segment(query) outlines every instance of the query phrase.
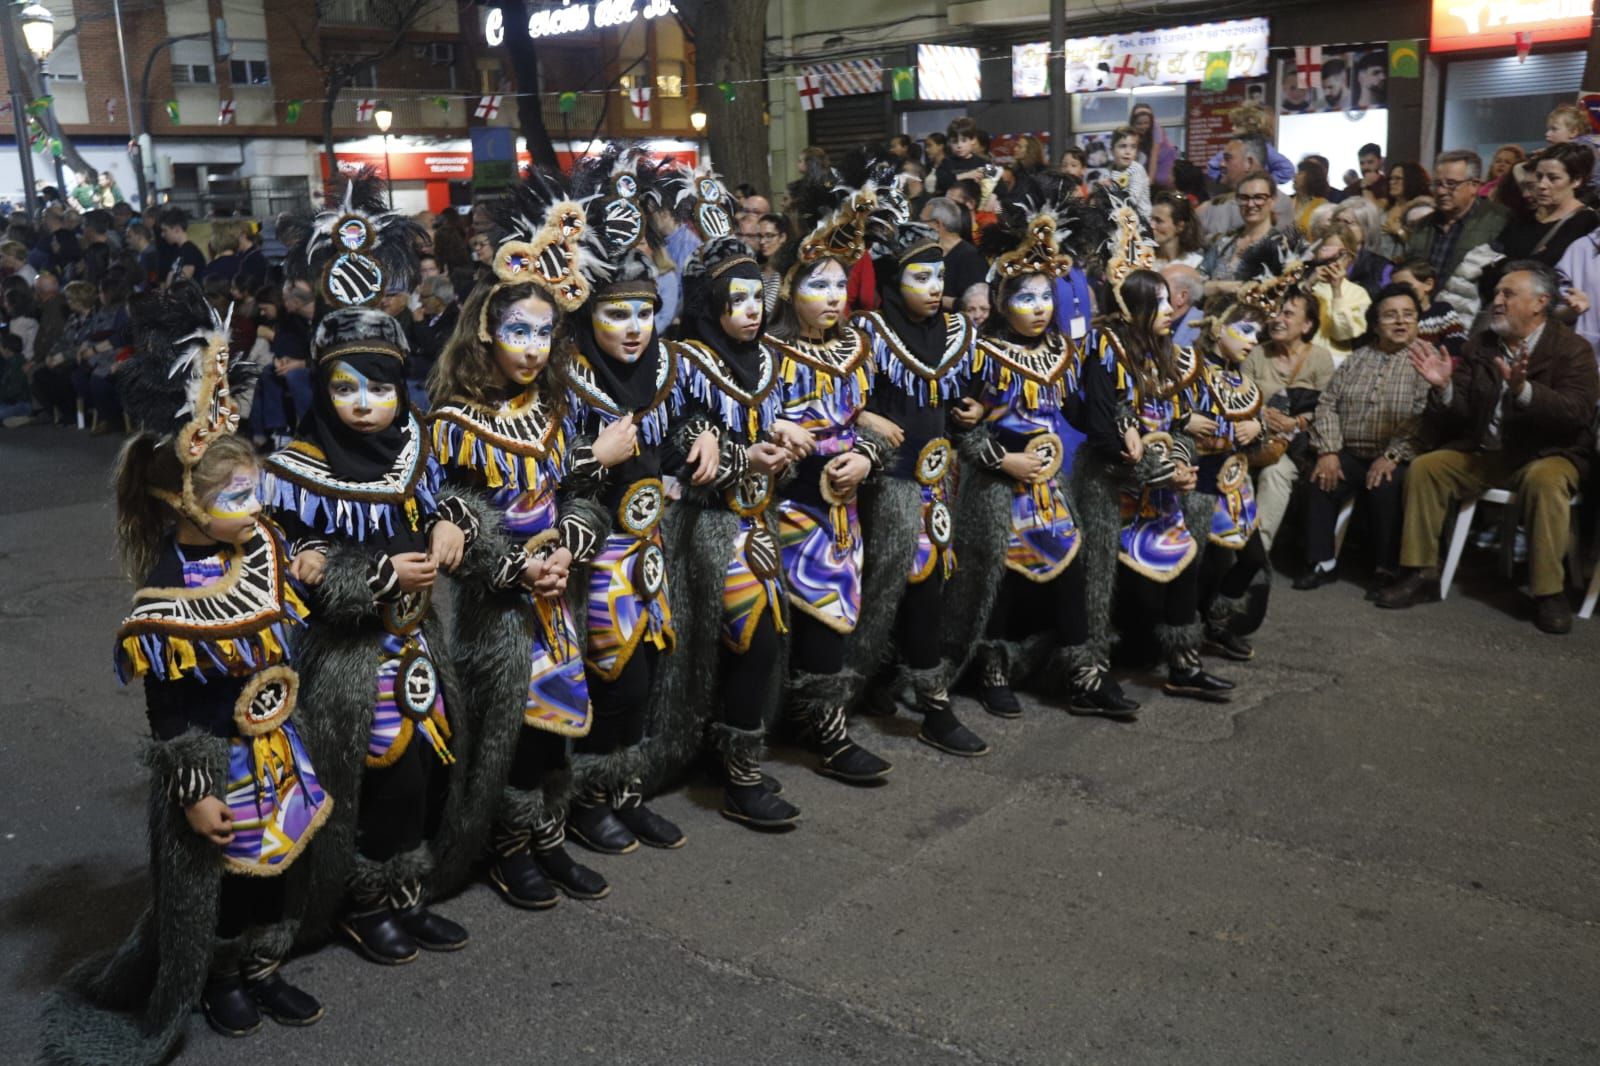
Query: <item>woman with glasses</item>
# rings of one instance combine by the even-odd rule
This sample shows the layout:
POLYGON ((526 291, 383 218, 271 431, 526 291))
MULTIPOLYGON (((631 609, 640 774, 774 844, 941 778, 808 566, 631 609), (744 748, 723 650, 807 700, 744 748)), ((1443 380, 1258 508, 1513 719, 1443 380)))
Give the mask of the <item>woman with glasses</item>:
POLYGON ((1393 284, 1381 289, 1369 315, 1369 340, 1338 368, 1321 394, 1310 429, 1310 441, 1318 457, 1309 479, 1306 540, 1308 571, 1294 582, 1295 589, 1308 590, 1333 582, 1336 567, 1335 524, 1339 510, 1354 493, 1364 497, 1380 583, 1398 570, 1405 471, 1422 446, 1418 434, 1430 386, 1413 367, 1408 353, 1414 348, 1432 356, 1436 350, 1417 335, 1422 309, 1414 291, 1407 285, 1393 284))
POLYGON ((761 272, 764 290, 763 296, 764 312, 768 320, 775 313, 782 279, 774 264, 779 252, 792 237, 792 228, 787 216, 779 213, 768 213, 760 216, 757 225, 755 246, 753 250, 761 272))
POLYGON ((1208 278, 1204 291, 1208 302, 1224 297, 1231 298, 1245 281, 1258 277, 1264 272, 1276 276, 1298 248, 1298 238, 1286 234, 1274 227, 1273 210, 1276 188, 1269 176, 1261 172, 1254 172, 1239 180, 1234 196, 1242 219, 1240 228, 1214 238, 1198 268, 1208 278))

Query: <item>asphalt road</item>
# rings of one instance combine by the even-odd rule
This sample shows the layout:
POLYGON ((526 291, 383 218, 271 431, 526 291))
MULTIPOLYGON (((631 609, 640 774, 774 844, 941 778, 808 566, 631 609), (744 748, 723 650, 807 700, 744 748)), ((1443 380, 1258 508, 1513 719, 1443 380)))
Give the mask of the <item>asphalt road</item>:
MULTIPOLYGON (((385 971, 334 945, 290 964, 294 979, 322 996, 329 1014, 319 1026, 224 1043, 196 1020, 183 1063, 772 1063, 1575 1064, 1600 1062, 1600 816, 1596 816, 1600 619, 1561 639, 1538 635, 1480 556, 1447 603, 1394 614, 1371 609, 1353 583, 1297 594, 1281 584, 1255 663, 1223 671, 1240 682, 1239 698, 1224 707, 1167 701, 1136 682, 1148 709, 1132 726, 1074 718, 1032 702, 1024 719, 1005 723, 964 707, 996 749, 988 759, 957 762, 917 743, 908 717, 858 727, 897 766, 887 787, 858 792, 817 777, 791 752, 773 764, 806 820, 789 836, 758 836, 716 816, 714 790, 696 784, 658 803, 690 836, 683 851, 592 859, 616 886, 609 900, 516 913, 481 886, 440 908, 473 930, 467 950, 385 971)), ((119 692, 110 671, 110 640, 128 596, 113 567, 106 481, 116 442, 39 428, 0 433, 0 783, 0 1025, 7 1062, 27 1059, 42 994, 74 960, 119 938, 145 899, 138 743, 144 721, 137 692, 119 692)))

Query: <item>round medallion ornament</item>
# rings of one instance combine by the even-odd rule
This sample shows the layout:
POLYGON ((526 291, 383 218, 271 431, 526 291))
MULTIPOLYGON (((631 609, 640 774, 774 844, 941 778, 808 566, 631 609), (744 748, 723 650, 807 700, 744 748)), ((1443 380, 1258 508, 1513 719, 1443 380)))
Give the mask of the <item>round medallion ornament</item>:
POLYGON ((664 494, 662 482, 654 478, 634 483, 627 491, 618 509, 618 521, 623 530, 635 537, 645 537, 653 533, 660 520, 664 505, 664 494))
POLYGON ((636 586, 641 596, 648 600, 653 600, 659 595, 665 583, 666 569, 664 551, 654 543, 647 543, 640 552, 637 559, 635 573, 636 586))
POLYGON ((1220 493, 1230 494, 1236 492, 1246 483, 1248 476, 1248 462, 1243 454, 1235 453, 1224 461, 1217 474, 1217 486, 1220 493))
POLYGON ((1045 480, 1055 477, 1060 470, 1064 461, 1064 445, 1060 437, 1053 433, 1046 432, 1032 436, 1025 447, 1025 452, 1039 457, 1043 464, 1041 475, 1045 480))
POLYGON ((927 521, 927 530, 930 540, 937 548, 944 549, 949 547, 953 538, 953 519, 950 509, 944 501, 935 499, 929 507, 927 521))
POLYGON ((439 693, 439 683, 436 669, 431 660, 418 648, 412 647, 404 652, 394 681, 396 704, 407 717, 420 720, 427 717, 434 709, 439 693))
POLYGON ((604 235, 609 247, 618 250, 628 250, 636 246, 643 235, 643 216, 639 206, 627 198, 610 200, 605 207, 604 235))
POLYGON ((771 481, 768 475, 748 471, 725 495, 725 499, 730 509, 742 517, 751 518, 762 513, 769 504, 771 496, 771 481))
POLYGON ((324 295, 333 303, 344 306, 364 306, 376 302, 383 292, 384 280, 383 270, 374 259, 359 251, 349 251, 339 255, 328 267, 323 278, 324 295))
POLYGON ((243 736, 256 736, 266 734, 279 727, 291 716, 296 703, 298 688, 298 675, 290 666, 278 665, 255 674, 241 691, 235 703, 234 722, 243 736))
POLYGON ((942 481, 949 471, 952 459, 952 449, 949 441, 944 438, 937 438, 925 444, 918 457, 915 475, 917 480, 924 485, 933 485, 942 481))
POLYGON ((411 634, 420 626, 428 611, 431 604, 431 593, 425 589, 414 593, 403 593, 396 599, 383 605, 381 609, 381 619, 385 629, 393 635, 402 636, 411 634))
POLYGON ((619 198, 631 199, 636 195, 637 185, 635 177, 629 173, 618 176, 614 184, 615 192, 619 198))
POLYGON ((781 557, 777 539, 764 521, 757 521, 752 527, 746 540, 745 553, 745 560, 751 571, 759 580, 770 580, 779 576, 781 557))

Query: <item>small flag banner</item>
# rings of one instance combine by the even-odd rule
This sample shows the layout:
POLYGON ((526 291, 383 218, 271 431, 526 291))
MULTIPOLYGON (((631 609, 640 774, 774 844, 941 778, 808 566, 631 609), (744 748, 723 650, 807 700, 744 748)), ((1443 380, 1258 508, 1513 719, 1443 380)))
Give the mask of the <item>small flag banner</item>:
POLYGON ((652 111, 651 105, 652 91, 648 86, 629 89, 629 102, 634 117, 641 122, 650 122, 652 111))
POLYGON ((108 124, 115 123, 116 119, 117 105, 116 97, 107 97, 105 100, 105 107, 108 124))
POLYGON ((372 121, 378 101, 374 99, 361 99, 357 102, 356 117, 358 123, 364 123, 372 121))
POLYGON ((1295 60, 1296 86, 1301 89, 1310 89, 1320 85, 1320 78, 1323 62, 1323 51, 1321 46, 1303 46, 1294 48, 1295 60))
POLYGON ((916 73, 914 67, 895 67, 892 72, 891 81, 891 89, 892 99, 896 101, 910 101, 916 99, 916 73))
POLYGON ((1533 42, 1533 33, 1529 31, 1520 31, 1515 33, 1515 46, 1519 64, 1524 63, 1530 53, 1533 42))
POLYGON ((53 102, 53 97, 46 95, 34 99, 27 104, 27 109, 30 114, 36 116, 40 116, 46 114, 53 102))
POLYGON ((819 77, 824 97, 840 97, 881 92, 883 85, 883 65, 879 60, 861 59, 824 63, 810 64, 803 68, 803 74, 819 77))
POLYGON ((1420 47, 1418 39, 1402 39, 1388 42, 1389 76, 1395 78, 1420 78, 1420 47))
POLYGON ((726 81, 719 81, 715 86, 722 94, 725 101, 732 102, 736 99, 735 87, 732 82, 726 81))
POLYGON ((235 102, 231 99, 224 99, 219 102, 218 125, 233 124, 235 121, 235 102))
POLYGON ((1220 91, 1226 89, 1231 67, 1231 51, 1207 53, 1202 83, 1202 88, 1209 91, 1220 91))
POLYGON ((165 101, 165 110, 170 121, 174 123, 180 122, 179 106, 178 101, 174 99, 165 101))
POLYGON ((802 109, 806 111, 817 110, 823 108, 823 91, 820 77, 812 74, 803 74, 795 78, 797 91, 799 95, 802 109))
POLYGON ((500 109, 503 95, 488 95, 480 98, 473 115, 479 119, 488 121, 496 118, 500 109))
POLYGON ((560 94, 558 98, 558 110, 561 114, 566 115, 572 114, 576 109, 578 102, 578 93, 571 91, 565 91, 560 94))
POLYGON ((285 112, 285 119, 288 124, 296 124, 301 116, 304 102, 303 100, 295 99, 287 102, 285 112))
POLYGON ((433 98, 433 102, 438 109, 444 113, 448 114, 450 110, 450 101, 448 97, 442 96, 437 96, 433 98))

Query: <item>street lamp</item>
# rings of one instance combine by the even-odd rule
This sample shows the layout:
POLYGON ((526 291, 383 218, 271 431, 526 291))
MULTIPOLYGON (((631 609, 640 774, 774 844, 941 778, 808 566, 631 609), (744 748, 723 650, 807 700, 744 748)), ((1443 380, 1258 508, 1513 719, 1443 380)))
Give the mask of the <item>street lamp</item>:
POLYGON ((374 110, 373 119, 383 136, 386 179, 389 203, 393 207, 394 197, 389 148, 389 130, 392 124, 394 115, 393 110, 387 101, 379 101, 374 110))
POLYGON ((703 111, 698 110, 691 113, 690 118, 690 123, 693 129, 698 133, 705 130, 707 123, 707 114, 703 111))
MULTIPOLYGON (((20 7, 17 14, 26 47, 38 62, 40 67, 41 82, 45 95, 49 95, 49 75, 44 63, 52 51, 55 43, 54 15, 40 3, 32 2, 20 7)), ((55 154, 47 139, 47 148, 54 160, 58 190, 64 199, 66 194, 63 165, 60 156, 55 154)), ((53 109, 50 118, 54 124, 53 109)))

